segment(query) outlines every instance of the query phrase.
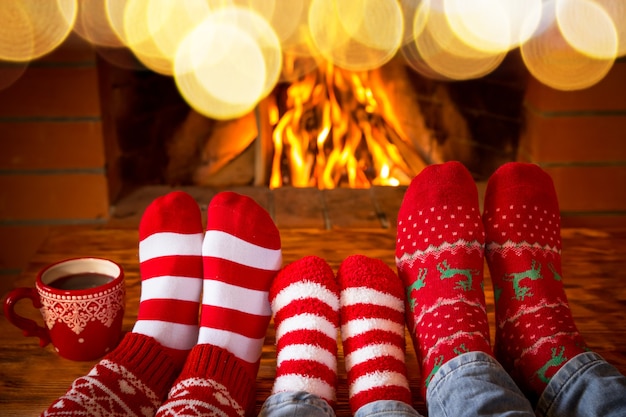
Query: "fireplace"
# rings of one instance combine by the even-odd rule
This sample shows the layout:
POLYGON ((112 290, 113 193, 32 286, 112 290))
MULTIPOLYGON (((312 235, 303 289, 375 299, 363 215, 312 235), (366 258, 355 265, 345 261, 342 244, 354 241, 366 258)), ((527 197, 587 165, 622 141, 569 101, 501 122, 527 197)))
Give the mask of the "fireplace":
MULTIPOLYGON (((404 184, 422 165, 454 159, 464 162, 480 186, 495 168, 510 159, 537 163, 553 176, 566 224, 624 225, 626 217, 626 144, 622 133, 626 130, 626 62, 620 57, 597 84, 574 91, 557 90, 545 84, 521 62, 520 48, 509 51, 493 72, 474 80, 454 81, 425 76, 405 65, 410 52, 398 52, 389 62, 354 79, 349 74, 342 77, 351 82, 367 81, 376 101, 375 112, 368 113, 367 104, 352 101, 368 123, 388 132, 384 139, 394 144, 405 161, 392 161, 403 170, 368 169, 374 156, 362 156, 364 132, 356 130, 358 157, 355 164, 363 166, 362 174, 352 176, 339 169, 328 176, 339 178, 330 185, 309 180, 296 184, 283 157, 275 158, 273 133, 281 118, 289 112, 287 104, 291 82, 282 81, 248 113, 228 121, 215 120, 195 112, 180 95, 172 78, 139 67, 127 50, 123 66, 110 64, 111 57, 76 35, 69 36, 58 48, 31 61, 14 64, 0 61, 0 139, 4 148, 0 155, 0 271, 14 271, 25 263, 52 226, 103 226, 110 221, 113 207, 136 191, 146 187, 186 187, 199 195, 210 195, 212 189, 242 187, 269 201, 268 195, 289 204, 305 201, 316 209, 328 203, 352 200, 384 202, 401 199, 404 184), (272 183, 272 165, 280 165, 281 188, 272 183), (377 185, 376 176, 401 186, 377 185), (348 188, 359 175, 365 179, 356 183, 357 189, 348 188), (234 146, 231 137, 246 138, 234 146), (227 146, 211 146, 222 141, 227 146)), ((362 214, 352 212, 350 227, 369 223, 394 227, 391 215, 382 223, 382 213, 393 213, 394 206, 362 214)), ((301 121, 306 131, 321 135, 324 112, 313 107, 301 121)), ((333 149, 315 145, 310 148, 324 149, 324 158, 329 158, 333 149)), ((325 217, 310 227, 326 227, 330 223, 325 217)), ((317 163, 309 162, 307 174, 317 163)))
POLYGON ((271 94, 246 115, 227 121, 208 118, 198 113, 181 98, 172 79, 149 71, 122 69, 100 58, 98 64, 104 80, 112 80, 104 88, 105 106, 111 113, 111 134, 107 139, 115 143, 117 159, 108 163, 117 167, 122 191, 148 184, 189 185, 222 187, 248 185, 268 187, 365 188, 375 185, 405 185, 426 165, 454 159, 464 162, 478 181, 485 180, 498 165, 516 158, 519 139, 524 125, 523 103, 527 73, 518 55, 512 53, 493 73, 478 80, 451 82, 430 80, 414 72, 398 57, 375 71, 351 72, 327 65, 294 81, 279 83, 271 94))

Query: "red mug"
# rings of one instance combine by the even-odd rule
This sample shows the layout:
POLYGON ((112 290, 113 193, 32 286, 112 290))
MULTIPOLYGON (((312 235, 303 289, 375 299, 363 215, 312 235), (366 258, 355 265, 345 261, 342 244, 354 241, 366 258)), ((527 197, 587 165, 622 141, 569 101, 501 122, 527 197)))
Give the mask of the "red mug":
POLYGON ((16 288, 9 293, 4 304, 5 315, 9 321, 23 331, 24 336, 39 336, 41 348, 52 343, 59 355, 70 360, 85 361, 98 359, 116 347, 120 340, 125 306, 125 293, 124 272, 120 265, 110 260, 99 258, 75 258, 57 262, 46 267, 37 275, 35 288, 16 288), (15 312, 15 303, 26 298, 31 300, 34 307, 40 310, 45 326, 40 326, 34 321, 21 316, 15 312))

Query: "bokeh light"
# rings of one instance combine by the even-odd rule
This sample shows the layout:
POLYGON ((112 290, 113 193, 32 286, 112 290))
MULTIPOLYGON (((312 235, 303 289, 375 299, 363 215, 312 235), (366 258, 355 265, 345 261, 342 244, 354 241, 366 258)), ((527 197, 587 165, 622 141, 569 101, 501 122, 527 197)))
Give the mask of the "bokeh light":
POLYGON ((312 38, 317 48, 325 58, 339 67, 350 70, 361 71, 370 70, 381 66, 390 60, 398 50, 402 41, 403 31, 403 19, 400 5, 394 0, 364 0, 360 1, 328 0, 312 0, 309 12, 309 24, 312 38))
POLYGON ((77 0, 53 0, 44 2, 35 0, 2 0, 0 4, 0 59, 8 61, 24 62, 36 59, 52 51, 64 41, 72 30, 76 18, 78 7, 77 0))
POLYGON ((464 36, 459 35, 451 25, 448 16, 445 11, 445 0, 431 0, 428 9, 419 10, 426 16, 424 28, 416 27, 415 31, 421 31, 414 41, 416 50, 413 54, 414 58, 418 58, 431 70, 445 78, 456 80, 462 80, 481 77, 493 71, 503 61, 507 51, 495 51, 479 49, 465 41, 464 36))
POLYGON ((618 40, 618 50, 617 55, 621 57, 626 55, 626 1, 606 0, 595 0, 595 3, 602 7, 607 12, 611 18, 615 27, 618 40))
POLYGON ((449 27, 457 39, 468 45, 472 49, 489 53, 498 53, 508 51, 513 43, 513 35, 507 12, 500 0, 475 0, 471 2, 463 0, 445 0, 443 4, 445 16, 449 27))
POLYGON ((279 40, 267 22, 255 13, 247 9, 232 7, 219 10, 211 14, 186 37, 181 43, 175 59, 174 76, 181 93, 193 108, 206 116, 218 119, 228 119, 240 116, 252 110, 255 105, 272 90, 278 79, 282 64, 282 60, 279 40))
POLYGON ((91 44, 99 55, 114 65, 133 70, 150 70, 174 78, 184 98, 195 108, 207 116, 221 119, 234 118, 249 111, 271 92, 277 83, 298 81, 319 67, 335 66, 357 72, 375 70, 397 56, 403 58, 408 67, 426 78, 448 81, 473 79, 484 76, 498 67, 509 52, 518 48, 529 72, 539 81, 556 89, 569 90, 589 88, 607 75, 618 57, 626 56, 626 1, 614 0, 228 0, 1 0, 0 5, 0 61, 4 62, 0 76, 0 88, 6 88, 22 75, 30 62, 55 50, 73 31, 91 44))
MULTIPOLYGON (((149 18, 149 14, 161 16, 161 7, 168 8, 163 2, 147 0, 128 0, 124 10, 124 22, 123 31, 128 46, 142 63, 155 72, 167 75, 173 75, 173 62, 163 52, 156 43, 157 36, 163 26, 158 25, 150 26, 153 21, 149 18)), ((161 24, 164 22, 157 22, 161 24)))
POLYGON ((107 14, 106 3, 103 1, 83 0, 79 0, 79 7, 76 22, 74 27, 74 31, 87 41, 96 46, 100 46, 110 48, 120 48, 125 46, 123 42, 113 28, 107 14))
POLYGON ((565 19, 576 15, 575 11, 570 14, 565 10, 558 10, 559 7, 577 7, 575 2, 560 2, 560 0, 552 0, 544 3, 541 22, 532 37, 520 47, 522 57, 530 73, 541 82, 553 88, 563 90, 572 90, 583 89, 593 85, 601 80, 606 75, 613 65, 615 57, 600 58, 583 51, 569 43, 561 28, 564 27, 558 23, 556 16, 559 14, 565 19))
POLYGON ((618 40, 614 22, 604 8, 591 0, 556 0, 555 9, 555 19, 561 33, 568 44, 581 53, 600 60, 611 60, 616 57, 618 40))

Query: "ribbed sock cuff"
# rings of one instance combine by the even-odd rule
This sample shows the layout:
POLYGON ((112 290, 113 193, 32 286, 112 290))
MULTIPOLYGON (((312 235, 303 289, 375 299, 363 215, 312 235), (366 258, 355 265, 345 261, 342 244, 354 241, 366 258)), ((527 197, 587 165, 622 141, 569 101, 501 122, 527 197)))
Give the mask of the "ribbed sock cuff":
POLYGON ((177 368, 174 361, 163 346, 151 337, 136 333, 127 333, 115 350, 104 358, 123 366, 143 381, 144 384, 152 389, 155 394, 161 398, 165 398, 177 375, 177 368))
POLYGON ((250 412, 255 403, 255 379, 250 376, 241 360, 228 351, 220 347, 208 344, 201 344, 196 346, 191 350, 179 379, 184 379, 192 377, 197 377, 213 380, 225 386, 234 400, 238 402, 240 406, 250 412))

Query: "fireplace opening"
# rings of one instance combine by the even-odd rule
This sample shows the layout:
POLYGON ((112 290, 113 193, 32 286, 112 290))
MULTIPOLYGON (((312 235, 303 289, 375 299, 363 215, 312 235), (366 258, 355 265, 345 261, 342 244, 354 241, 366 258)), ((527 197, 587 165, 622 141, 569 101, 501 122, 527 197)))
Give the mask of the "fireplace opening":
POLYGON ((190 185, 221 187, 252 185, 275 188, 283 186, 329 188, 341 187, 366 188, 375 185, 406 185, 425 165, 451 160, 463 161, 477 181, 484 180, 502 163, 515 159, 519 137, 523 127, 523 102, 527 72, 518 53, 512 51, 496 70, 482 78, 464 81, 439 81, 420 76, 400 58, 368 72, 352 72, 325 64, 291 82, 282 82, 248 114, 231 120, 216 120, 203 116, 190 107, 180 95, 172 78, 143 69, 127 69, 100 58, 99 70, 102 75, 103 105, 108 115, 108 137, 114 158, 107 163, 119 176, 121 195, 144 185, 160 184, 173 186, 190 185))

